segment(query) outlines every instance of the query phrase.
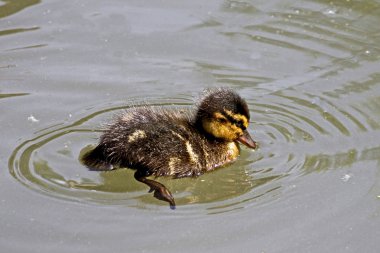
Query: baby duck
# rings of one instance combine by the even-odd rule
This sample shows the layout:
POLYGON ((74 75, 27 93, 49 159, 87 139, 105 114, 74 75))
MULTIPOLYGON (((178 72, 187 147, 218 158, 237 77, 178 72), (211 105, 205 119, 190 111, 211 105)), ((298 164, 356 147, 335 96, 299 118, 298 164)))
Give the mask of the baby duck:
POLYGON ((175 201, 170 191, 162 184, 146 177, 153 176, 170 176, 174 178, 189 177, 195 177, 235 160, 239 154, 240 150, 238 143, 239 142, 250 148, 255 149, 256 145, 247 130, 250 116, 247 104, 237 93, 230 89, 223 88, 206 91, 204 97, 198 102, 196 110, 169 110, 165 108, 143 107, 132 108, 119 115, 103 134, 97 147, 83 156, 82 161, 89 168, 93 170, 111 170, 117 167, 126 167, 136 170, 134 174, 135 179, 149 186, 150 192, 154 192, 154 197, 169 203, 171 208, 175 210, 175 201))

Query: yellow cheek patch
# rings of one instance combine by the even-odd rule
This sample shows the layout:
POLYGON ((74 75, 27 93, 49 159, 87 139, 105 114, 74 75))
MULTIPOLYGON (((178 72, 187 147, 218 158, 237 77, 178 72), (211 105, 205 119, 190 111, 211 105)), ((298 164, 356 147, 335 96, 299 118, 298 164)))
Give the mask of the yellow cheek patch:
POLYGON ((243 134, 243 130, 239 127, 232 123, 231 121, 241 122, 246 129, 248 126, 248 121, 247 117, 241 114, 234 114, 232 111, 224 109, 225 116, 219 112, 215 112, 212 119, 208 119, 203 121, 203 127, 207 132, 216 137, 229 141, 233 141, 243 134))
POLYGON ((214 136, 219 138, 220 137, 219 133, 220 127, 218 127, 218 122, 214 121, 212 121, 204 120, 202 123, 203 129, 208 133, 214 136))
POLYGON ((213 120, 209 121, 204 121, 203 124, 203 128, 209 133, 214 136, 218 138, 221 138, 230 141, 232 141, 236 139, 242 134, 242 130, 229 122, 224 122, 224 123, 216 121, 217 120, 213 120))

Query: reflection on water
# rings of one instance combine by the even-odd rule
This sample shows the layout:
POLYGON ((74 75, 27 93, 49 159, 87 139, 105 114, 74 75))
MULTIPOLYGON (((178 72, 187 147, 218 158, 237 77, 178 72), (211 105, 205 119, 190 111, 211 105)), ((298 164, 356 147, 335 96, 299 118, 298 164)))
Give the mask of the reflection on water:
POLYGON ((33 31, 39 29, 36 27, 32 27, 34 28, 22 28, 12 29, 0 31, 0 36, 4 35, 8 35, 16 33, 24 32, 29 31, 33 31))
POLYGON ((40 0, 21 0, 17 1, 11 0, 2 0, 0 4, 0 18, 3 18, 11 15, 21 11, 24 9, 37 4, 41 2, 40 0))
POLYGON ((29 95, 29 93, 22 93, 6 94, 1 94, 0 92, 0 99, 13 97, 22 96, 29 95))

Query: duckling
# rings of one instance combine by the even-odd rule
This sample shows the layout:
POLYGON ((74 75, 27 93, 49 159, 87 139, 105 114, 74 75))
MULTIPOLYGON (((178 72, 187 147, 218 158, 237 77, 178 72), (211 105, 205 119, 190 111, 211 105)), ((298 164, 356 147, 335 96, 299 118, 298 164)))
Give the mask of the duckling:
POLYGON ((247 104, 235 91, 225 88, 221 88, 206 91, 203 97, 198 103, 195 110, 171 110, 161 107, 137 107, 129 109, 117 116, 114 122, 110 124, 101 137, 98 146, 83 156, 82 161, 87 167, 93 170, 109 170, 126 167, 136 170, 134 174, 135 179, 149 186, 149 192, 154 192, 154 197, 169 203, 171 209, 175 209, 175 201, 170 191, 162 184, 146 177, 153 176, 157 177, 166 176, 174 178, 195 177, 231 162, 237 158, 240 152, 239 142, 252 149, 256 149, 256 143, 247 131, 250 116, 247 104))

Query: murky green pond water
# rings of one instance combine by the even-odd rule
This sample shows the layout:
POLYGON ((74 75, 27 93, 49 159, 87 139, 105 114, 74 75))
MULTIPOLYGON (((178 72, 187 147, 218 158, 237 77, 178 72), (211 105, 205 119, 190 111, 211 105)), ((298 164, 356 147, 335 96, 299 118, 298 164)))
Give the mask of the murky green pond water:
POLYGON ((328 252, 379 252, 380 220, 380 1, 219 1, 74 1, 2 0, 0 6, 0 245, 2 252, 328 252), (92 145, 96 144, 103 124, 115 114, 133 105, 142 103, 172 107, 191 106, 205 87, 231 86, 248 101, 252 122, 249 129, 261 146, 256 152, 243 148, 238 162, 198 178, 174 180, 160 179, 174 194, 178 207, 174 212, 147 192, 147 187, 133 179, 133 172, 125 169, 106 173, 88 171, 79 161, 80 155, 92 145))

